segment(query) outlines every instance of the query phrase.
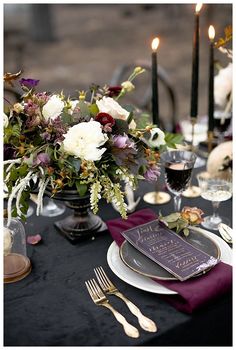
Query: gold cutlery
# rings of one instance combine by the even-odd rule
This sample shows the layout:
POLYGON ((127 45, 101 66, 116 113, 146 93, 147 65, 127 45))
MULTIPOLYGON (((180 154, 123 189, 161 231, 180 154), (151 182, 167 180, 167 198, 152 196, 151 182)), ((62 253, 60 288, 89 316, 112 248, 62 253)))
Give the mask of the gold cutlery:
POLYGON ((218 226, 219 232, 224 240, 228 243, 232 244, 233 242, 232 235, 233 231, 232 228, 231 228, 227 225, 223 223, 220 223, 218 226))
POLYGON ((149 332, 155 332, 157 331, 157 327, 155 323, 150 319, 143 315, 137 306, 135 305, 120 292, 114 285, 110 280, 101 266, 94 269, 95 274, 100 285, 103 291, 108 294, 112 294, 115 295, 124 301, 133 315, 135 315, 138 319, 139 323, 142 328, 143 329, 149 332))
POLYGON ((92 299, 96 305, 103 306, 107 308, 112 312, 116 319, 120 324, 122 324, 124 330, 127 336, 134 338, 138 338, 139 337, 139 333, 138 329, 133 326, 129 323, 126 320, 117 310, 113 308, 109 302, 109 301, 101 289, 96 282, 94 278, 90 280, 86 281, 85 284, 90 295, 92 299))

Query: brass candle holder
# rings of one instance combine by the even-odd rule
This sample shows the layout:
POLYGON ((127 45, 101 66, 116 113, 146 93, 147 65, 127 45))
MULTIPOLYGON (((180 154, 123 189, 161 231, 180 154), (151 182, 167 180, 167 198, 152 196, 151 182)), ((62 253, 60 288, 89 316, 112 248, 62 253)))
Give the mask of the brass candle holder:
MULTIPOLYGON (((193 186, 190 181, 190 186, 182 193, 182 197, 183 196, 187 198, 194 198, 199 197, 201 193, 201 189, 197 186, 193 186)), ((191 149, 192 152, 195 152, 194 141, 195 129, 195 125, 197 122, 197 118, 195 118, 191 117, 192 132, 191 149)))
POLYGON ((144 201, 149 204, 163 204, 167 203, 171 200, 171 196, 166 192, 160 191, 158 190, 158 186, 156 183, 156 191, 149 192, 144 195, 143 198, 144 201))
POLYGON ((213 145, 214 134, 213 131, 208 131, 208 153, 210 153, 212 151, 213 145))

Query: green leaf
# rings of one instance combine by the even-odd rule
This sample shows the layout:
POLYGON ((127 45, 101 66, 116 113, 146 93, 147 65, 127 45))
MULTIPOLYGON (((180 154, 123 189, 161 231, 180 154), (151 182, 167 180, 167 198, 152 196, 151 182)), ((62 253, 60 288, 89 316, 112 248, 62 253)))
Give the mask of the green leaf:
POLYGON ((77 170, 75 171, 79 171, 80 169, 81 164, 81 160, 80 159, 76 159, 70 156, 70 157, 67 158, 67 161, 77 170))
POLYGON ((63 122, 63 123, 70 124, 73 122, 73 118, 71 114, 64 112, 61 114, 61 118, 63 122))
POLYGON ((83 101, 79 101, 78 106, 80 110, 81 116, 84 117, 88 116, 90 115, 90 111, 88 105, 83 101))
POLYGON ((133 112, 131 111, 127 119, 127 123, 130 124, 133 119, 133 112))
POLYGON ((82 197, 87 193, 88 187, 86 184, 82 184, 78 181, 76 181, 76 184, 75 182, 77 190, 80 196, 81 197, 82 197))
POLYGON ((183 142, 183 135, 179 134, 167 133, 169 132, 165 133, 165 136, 166 146, 173 148, 175 148, 175 144, 179 144, 183 142))
POLYGON ((90 113, 94 118, 99 112, 99 110, 96 103, 93 103, 95 104, 91 104, 89 107, 89 111, 90 113))
POLYGON ((189 233, 189 229, 188 228, 184 228, 183 231, 183 232, 186 238, 187 236, 188 238, 189 233))
POLYGON ((176 213, 172 213, 162 218, 162 219, 168 223, 176 222, 179 218, 180 218, 181 214, 177 212, 176 213))

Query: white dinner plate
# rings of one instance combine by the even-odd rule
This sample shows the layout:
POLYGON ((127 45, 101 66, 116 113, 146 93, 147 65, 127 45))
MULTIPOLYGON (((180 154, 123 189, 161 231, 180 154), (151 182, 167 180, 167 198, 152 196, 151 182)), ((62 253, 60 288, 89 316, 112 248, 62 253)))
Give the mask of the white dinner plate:
MULTIPOLYGON (((177 292, 171 290, 159 284, 148 277, 143 276, 133 271, 124 264, 121 259, 119 253, 119 248, 115 241, 110 246, 107 253, 107 261, 109 266, 115 275, 125 282, 139 289, 150 292, 158 294, 177 294, 177 292)), ((221 253, 221 261, 228 264, 232 265, 232 251, 226 242, 215 234, 211 232, 207 231, 203 229, 194 227, 194 229, 207 235, 217 243, 220 249, 221 253)))

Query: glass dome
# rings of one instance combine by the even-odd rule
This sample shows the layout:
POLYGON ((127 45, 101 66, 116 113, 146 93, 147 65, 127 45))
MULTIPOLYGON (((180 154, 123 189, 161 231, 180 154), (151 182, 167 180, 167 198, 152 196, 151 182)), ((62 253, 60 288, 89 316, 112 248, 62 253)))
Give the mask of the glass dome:
POLYGON ((7 219, 4 219, 4 242, 3 246, 4 250, 4 283, 9 283, 17 281, 22 279, 30 273, 31 269, 31 264, 26 251, 26 243, 25 230, 23 225, 17 218, 12 218, 9 225, 7 225, 7 219))

